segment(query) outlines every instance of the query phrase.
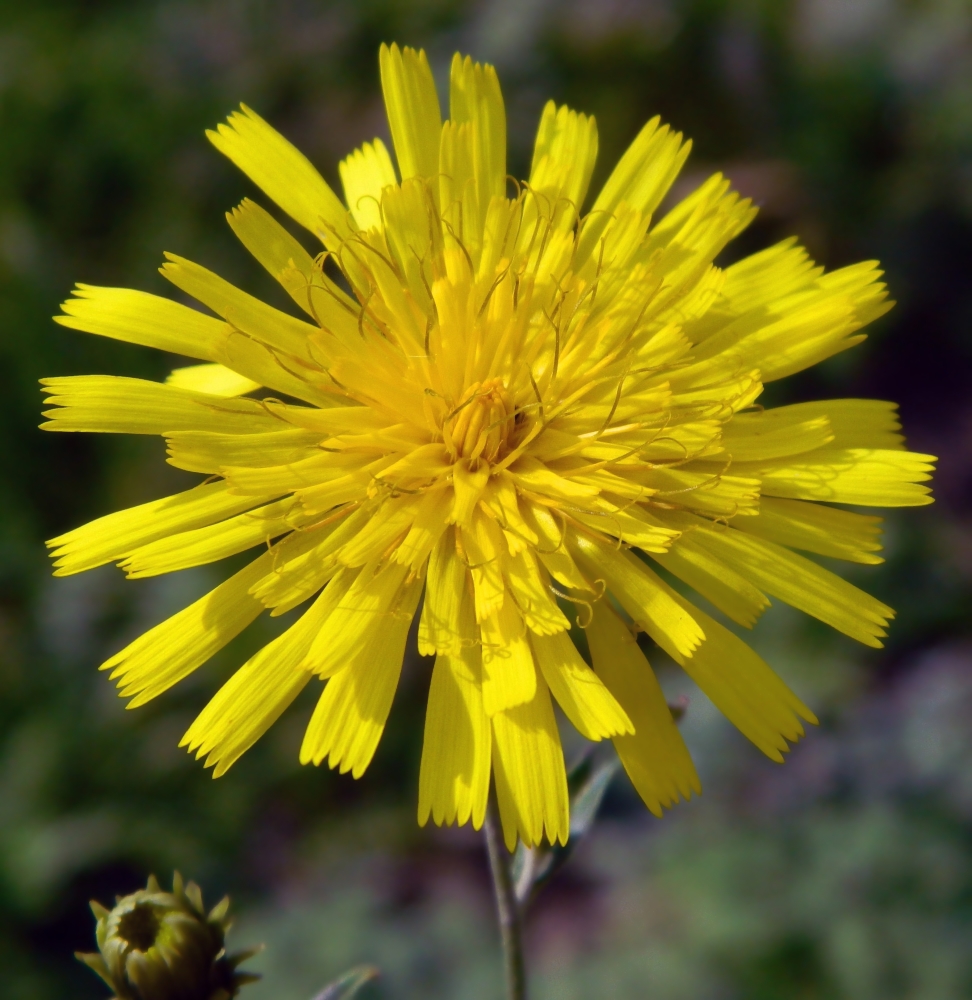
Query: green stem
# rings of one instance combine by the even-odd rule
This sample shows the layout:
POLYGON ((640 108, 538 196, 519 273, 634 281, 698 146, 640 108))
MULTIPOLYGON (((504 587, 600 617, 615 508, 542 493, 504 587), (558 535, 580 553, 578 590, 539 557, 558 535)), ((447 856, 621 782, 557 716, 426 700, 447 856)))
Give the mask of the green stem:
POLYGON ((527 1000, 527 987, 522 935, 522 925, 515 887, 512 880, 508 853, 505 849, 495 795, 495 791, 491 788, 484 825, 484 830, 497 906, 497 911, 503 954, 507 996, 508 1000, 527 1000))

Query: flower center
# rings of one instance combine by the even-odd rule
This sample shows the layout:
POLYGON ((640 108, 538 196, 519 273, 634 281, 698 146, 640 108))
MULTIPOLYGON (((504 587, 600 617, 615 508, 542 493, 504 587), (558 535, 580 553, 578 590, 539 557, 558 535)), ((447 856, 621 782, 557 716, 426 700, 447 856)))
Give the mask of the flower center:
POLYGON ((127 942, 133 949, 144 953, 148 951, 154 944, 160 928, 160 923, 155 907, 149 904, 138 904, 130 911, 122 915, 118 925, 118 936, 127 942))
POLYGON ((495 462, 508 449, 514 430, 514 412, 501 379, 492 379, 481 383, 474 383, 467 388, 459 402, 444 420, 442 430, 445 443, 455 459, 462 458, 473 460, 481 458, 490 463, 495 462))

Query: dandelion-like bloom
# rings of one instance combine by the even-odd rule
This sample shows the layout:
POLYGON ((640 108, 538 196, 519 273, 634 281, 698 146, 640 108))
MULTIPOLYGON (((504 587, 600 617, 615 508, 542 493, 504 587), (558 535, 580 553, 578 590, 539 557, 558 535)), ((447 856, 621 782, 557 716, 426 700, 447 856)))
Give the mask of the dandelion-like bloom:
POLYGON ((307 315, 299 319, 255 299, 199 265, 170 254, 161 273, 216 316, 140 291, 80 285, 57 320, 66 326, 203 360, 160 383, 104 375, 46 379, 48 430, 164 434, 171 465, 208 477, 189 491, 104 517, 51 541, 61 576, 115 561, 134 579, 170 572, 259 548, 261 554, 210 593, 129 645, 103 664, 135 708, 182 680, 268 609, 276 616, 313 599, 300 619, 235 672, 192 724, 182 743, 222 774, 263 734, 314 677, 327 680, 305 735, 299 759, 361 775, 373 757, 394 697, 410 627, 420 605, 418 652, 434 657, 419 785, 419 822, 482 824, 492 773, 507 842, 566 841, 569 824, 565 772, 553 701, 588 740, 611 737, 635 786, 653 813, 700 789, 695 771, 655 677, 632 633, 644 630, 755 745, 776 761, 814 716, 754 651, 665 581, 677 577, 732 621, 749 628, 774 596, 868 645, 877 646, 893 610, 794 550, 863 563, 879 563, 879 519, 827 504, 892 507, 927 503, 931 457, 905 451, 893 403, 845 398, 766 409, 756 404, 764 383, 798 372, 864 340, 859 330, 890 307, 874 261, 826 273, 790 240, 722 269, 712 261, 756 214, 718 173, 656 221, 655 213, 689 153, 689 143, 654 118, 636 137, 585 215, 581 213, 598 148, 594 118, 548 103, 542 114, 528 182, 507 179, 505 109, 494 68, 454 57, 445 123, 425 54, 394 46, 380 50, 381 80, 398 169, 379 138, 340 163, 344 202, 294 147, 246 106, 208 136, 272 201, 324 243, 316 256, 249 198, 227 216, 234 233, 307 315))

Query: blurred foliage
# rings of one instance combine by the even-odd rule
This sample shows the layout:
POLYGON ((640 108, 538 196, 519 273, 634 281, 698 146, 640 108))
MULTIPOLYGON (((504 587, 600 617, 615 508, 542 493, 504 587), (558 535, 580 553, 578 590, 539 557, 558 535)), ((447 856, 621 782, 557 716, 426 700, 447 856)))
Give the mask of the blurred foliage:
POLYGON ((382 964, 384 997, 494 997, 499 981, 486 878, 477 836, 418 830, 413 820, 427 664, 410 662, 379 755, 361 782, 297 766, 297 747, 310 702, 303 702, 218 783, 176 746, 208 694, 268 633, 245 635, 212 664, 154 705, 128 714, 96 666, 129 638, 201 593, 214 578, 208 569, 128 584, 111 567, 72 579, 51 580, 41 540, 97 515, 182 488, 189 478, 164 464, 161 442, 39 433, 39 376, 95 372, 161 377, 176 359, 60 329, 49 319, 76 280, 170 292, 155 271, 164 249, 184 254, 273 299, 277 292, 233 240, 220 215, 252 190, 201 134, 244 100, 292 138, 333 182, 339 157, 385 130, 377 84, 377 45, 384 39, 425 46, 441 81, 456 47, 498 64, 509 107, 511 171, 524 173, 540 108, 549 95, 598 117, 602 146, 595 186, 645 119, 658 112, 696 141, 681 192, 711 169, 723 169, 763 210, 737 254, 796 232, 830 268, 871 256, 884 261, 898 306, 862 347, 767 393, 772 401, 854 393, 899 400, 913 446, 942 455, 938 505, 890 520, 888 565, 849 574, 900 611, 886 651, 872 654, 776 608, 757 629, 757 641, 823 720, 782 770, 763 761, 694 693, 685 725, 707 792, 660 822, 649 819, 621 781, 609 795, 609 819, 540 899, 532 929, 539 997, 778 998, 947 998, 972 996, 972 765, 969 606, 972 552, 968 487, 972 479, 972 338, 972 11, 964 0, 202 0, 0 1, 0 658, 0 967, 10 1000, 101 997, 96 982, 70 956, 93 943, 87 899, 132 891, 149 871, 180 867, 214 894, 230 889, 246 916, 233 944, 267 940, 266 979, 250 996, 299 1000, 355 961, 382 964))

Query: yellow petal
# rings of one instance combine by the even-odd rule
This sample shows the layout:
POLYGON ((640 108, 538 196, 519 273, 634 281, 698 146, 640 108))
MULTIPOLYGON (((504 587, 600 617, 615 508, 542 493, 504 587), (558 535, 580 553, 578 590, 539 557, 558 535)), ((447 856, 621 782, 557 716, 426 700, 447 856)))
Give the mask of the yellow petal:
POLYGON ((540 635, 548 635, 569 629, 570 625, 553 598, 546 573, 537 565, 536 558, 530 550, 522 550, 516 555, 503 558, 504 579, 527 626, 531 631, 540 635))
MULTIPOLYGON (((333 407, 345 402, 310 369, 292 358, 286 358, 286 366, 282 360, 282 355, 277 349, 235 329, 227 324, 224 335, 215 348, 216 359, 240 376, 251 380, 267 388, 322 407, 333 407)), ((362 407, 352 407, 358 411, 362 407)))
POLYGON ((441 536, 430 557, 428 568, 426 592, 418 635, 418 650, 423 655, 447 654, 455 656, 460 655, 464 637, 462 631, 462 608, 471 588, 466 567, 457 554, 454 533, 451 527, 441 536))
MULTIPOLYGON (((672 209, 652 227, 642 249, 648 252, 661 251, 668 259, 661 262, 669 280, 677 287, 677 279, 699 281, 706 272, 709 264, 723 246, 747 227, 757 213, 749 199, 741 199, 731 188, 730 182, 717 172, 710 177, 672 209)), ((658 187, 652 187, 652 198, 657 197, 658 187)), ((652 123, 648 122, 642 134, 646 133, 652 123)), ((663 157, 658 166, 665 166, 663 157)))
POLYGON ((575 533, 571 537, 571 549, 593 578, 601 578, 629 615, 672 657, 690 657, 706 636, 697 619, 675 600, 669 590, 651 570, 630 553, 615 549, 591 537, 575 533))
POLYGON ((489 480, 489 467, 484 463, 472 470, 469 460, 459 460, 453 467, 453 486, 455 493, 454 506, 450 521, 465 527, 469 524, 478 503, 489 480))
POLYGON ((42 413, 49 420, 40 427, 45 430, 148 434, 164 434, 168 431, 187 430, 203 430, 245 434, 279 429, 279 425, 255 400, 226 398, 138 379, 110 376, 71 376, 40 380, 49 398, 44 402, 60 408, 42 413))
POLYGON ((168 463, 178 468, 210 474, 218 472, 222 467, 243 466, 253 468, 274 466, 280 463, 292 464, 312 456, 321 456, 316 446, 320 441, 320 435, 297 428, 251 434, 231 434, 207 431, 179 431, 166 435, 168 463))
POLYGON ((447 528, 447 520, 452 502, 448 488, 429 489, 421 499, 415 514, 414 520, 405 538, 395 551, 392 557, 398 562, 417 570, 427 558, 447 528))
POLYGON ((479 830, 483 823, 489 786, 492 736, 489 721, 483 706, 480 653, 476 647, 468 647, 458 656, 440 655, 436 658, 429 694, 419 781, 418 823, 424 827, 430 816, 437 825, 457 823, 462 826, 471 819, 474 827, 479 830))
MULTIPOLYGON (((824 275, 820 269, 793 268, 794 260, 791 252, 787 250, 774 256, 772 247, 761 260, 756 254, 752 263, 762 265, 763 275, 754 283, 761 291, 748 297, 753 307, 733 316, 738 283, 732 269, 741 267, 740 275, 751 272, 750 261, 743 261, 727 271, 726 287, 730 300, 728 313, 716 309, 716 317, 702 319, 702 325, 715 323, 722 328, 706 334, 694 355, 702 360, 721 355, 726 358, 736 357, 741 363, 758 364, 763 380, 768 382, 792 374, 859 343, 866 338, 855 332, 894 305, 887 301, 885 286, 879 280, 881 273, 874 261, 864 262, 824 275), (782 269, 780 284, 772 282, 774 265, 782 269)), ((692 339, 699 340, 699 332, 690 330, 692 339)))
POLYGON ((231 397, 243 395, 262 387, 260 383, 241 375, 221 364, 205 364, 174 369, 166 379, 166 384, 177 387, 219 396, 231 397))
POLYGON ((394 185, 397 180, 391 160, 386 148, 379 137, 371 143, 365 143, 339 164, 339 170, 348 207, 358 226, 362 229, 371 229, 382 225, 381 201, 383 189, 389 185, 394 185))
POLYGON ((210 308, 242 332, 266 344, 307 362, 313 361, 309 346, 309 337, 317 332, 318 328, 280 311, 243 291, 202 266, 167 252, 167 262, 159 270, 172 283, 210 308))
POLYGON ((504 603, 505 589, 502 573, 501 555, 505 546, 498 526, 481 512, 477 512, 470 529, 460 528, 458 535, 470 570, 475 592, 477 621, 482 621, 501 607, 504 603))
POLYGON ((633 723, 634 733, 615 737, 614 745, 633 784, 650 810, 657 816, 680 800, 702 790, 689 753, 677 728, 654 673, 629 630, 604 600, 593 604, 593 616, 586 630, 594 670, 627 713, 633 723))
POLYGON ((189 531, 231 517, 268 500, 273 497, 241 497, 228 494, 226 481, 200 485, 190 490, 107 515, 47 541, 56 565, 55 576, 65 576, 91 569, 117 559, 132 549, 177 532, 189 531))
POLYGON ((499 713, 492 718, 494 745, 493 762, 498 802, 506 845, 512 852, 518 837, 528 848, 537 845, 545 838, 550 843, 566 844, 569 834, 569 806, 563 754, 547 685, 541 680, 531 701, 499 713))
POLYGON ((451 468, 451 462, 447 450, 442 444, 432 443, 415 448, 384 470, 383 479, 391 485, 398 486, 417 479, 425 481, 441 475, 451 468))
POLYGON ((733 522, 735 527, 786 546, 859 563, 875 564, 883 562, 883 558, 874 554, 881 549, 880 538, 882 518, 855 513, 808 502, 769 497, 762 497, 759 515, 733 522))
POLYGON ((277 617, 301 603, 330 581, 329 590, 335 594, 340 586, 342 597, 359 572, 339 565, 332 555, 371 513, 365 509, 359 509, 337 522, 316 529, 295 532, 274 546, 274 570, 252 587, 251 592, 265 607, 272 608, 271 617, 277 617))
POLYGON ((544 108, 536 137, 530 173, 530 188, 546 200, 546 214, 560 218, 569 225, 573 224, 581 210, 598 152, 598 139, 596 123, 593 117, 578 113, 564 106, 558 108, 553 101, 548 101, 544 108))
POLYGON ((714 528, 700 524, 694 534, 697 543, 735 567, 738 572, 769 593, 869 646, 880 648, 888 621, 894 616, 893 610, 834 574, 803 557, 771 542, 731 528, 714 528))
POLYGON ((734 461, 755 461, 780 458, 805 452, 824 446, 834 440, 834 434, 828 416, 805 417, 788 406, 756 413, 737 414, 726 426, 722 435, 722 447, 734 461))
MULTIPOLYGON (((432 259, 441 247, 441 232, 439 227, 429 224, 429 199, 430 189, 426 181, 414 176, 397 186, 384 187, 381 199, 381 214, 384 220, 383 235, 389 251, 414 301, 426 317, 431 307, 430 285, 435 277, 432 259)), ((431 188, 433 195, 436 185, 432 183, 431 188)))
POLYGON ((323 270, 297 240, 261 206, 246 197, 238 207, 227 213, 227 220, 236 235, 248 250, 285 289, 299 306, 326 329, 346 335, 356 332, 359 306, 325 274, 323 270))
MULTIPOLYGON (((349 652, 354 652, 345 668, 328 682, 307 728, 300 753, 301 764, 311 762, 318 766, 327 756, 329 766, 359 778, 372 759, 385 725, 400 675, 405 643, 423 583, 418 578, 402 588, 392 614, 349 652)), ((340 605, 329 621, 342 612, 340 605)), ((308 660, 315 663, 313 649, 308 660)))
POLYGON ((464 59, 456 53, 452 60, 450 76, 450 120, 455 125, 469 124, 471 138, 473 175, 476 189, 477 218, 473 224, 478 232, 482 232, 490 200, 495 197, 504 198, 506 191, 506 121, 504 104, 496 71, 493 66, 476 63, 468 56, 464 59))
POLYGON ((311 675, 299 666, 317 630, 330 611, 330 595, 325 592, 297 622, 247 661, 220 689, 194 721, 180 743, 198 758, 206 756, 205 767, 215 766, 214 778, 222 775, 268 730, 309 682, 311 675))
POLYGON ((772 760, 783 762, 782 753, 788 750, 787 741, 794 742, 805 734, 800 718, 816 725, 817 719, 778 676, 747 644, 668 587, 671 597, 686 609, 705 631, 705 640, 691 657, 678 656, 674 658, 724 715, 748 738, 772 760))
POLYGON ((347 594, 329 617, 316 638, 304 663, 304 668, 323 677, 328 677, 343 670, 360 657, 362 645, 368 645, 374 634, 397 630, 402 620, 401 608, 410 598, 412 586, 405 584, 407 569, 396 564, 389 564, 376 572, 366 566, 358 575, 347 594))
POLYGON ((225 328, 223 323, 196 310, 168 299, 132 289, 99 287, 80 283, 74 288, 73 297, 62 304, 63 315, 54 317, 55 321, 66 327, 195 358, 214 360, 213 348, 225 328))
POLYGON ((733 475, 725 474, 725 464, 710 463, 704 471, 690 468, 655 468, 639 475, 639 479, 656 492, 656 499, 722 518, 757 514, 761 485, 757 474, 741 463, 732 463, 733 475))
POLYGON ((242 493, 256 493, 300 491, 306 512, 327 511, 341 503, 363 498, 374 473, 381 467, 382 459, 364 466, 362 455, 321 453, 286 465, 248 467, 244 466, 228 466, 221 471, 232 484, 235 491, 242 493))
POLYGON ((344 236, 348 231, 345 209, 337 197, 308 159, 287 140, 244 104, 239 112, 233 112, 225 123, 206 133, 213 145, 233 162, 289 215, 312 232, 319 235, 325 226, 344 236))
POLYGON ((217 561, 259 545, 268 546, 272 539, 293 529, 296 525, 290 518, 295 512, 294 499, 287 499, 236 516, 213 525, 173 534, 131 550, 119 564, 130 579, 145 578, 217 561))
POLYGON ((592 210, 592 215, 598 211, 611 212, 622 200, 647 213, 653 212, 664 196, 688 155, 692 144, 683 141, 681 133, 673 133, 668 125, 660 125, 660 119, 656 117, 648 122, 620 159, 601 191, 592 210))
POLYGON ((420 498, 412 496, 390 498, 375 511, 367 523, 361 527, 353 539, 349 540, 338 553, 338 559, 342 564, 353 567, 362 566, 374 559, 379 558, 410 530, 419 506, 420 498))
POLYGON ((534 696, 537 683, 536 670, 525 624, 513 604, 507 600, 502 607, 481 622, 483 677, 483 699, 487 714, 491 716, 508 708, 530 701, 534 696))
MULTIPOLYGON (((761 477, 763 492, 771 496, 882 507, 915 506, 932 503, 929 487, 918 485, 931 478, 935 456, 896 450, 854 448, 840 450, 822 449, 801 458, 753 467, 753 472, 761 477)), ((739 464, 737 471, 746 468, 739 464)))
POLYGON ((612 214, 624 201, 646 216, 654 211, 677 176, 691 148, 691 142, 684 142, 681 133, 672 133, 669 126, 661 124, 657 116, 646 124, 616 166, 596 199, 583 228, 578 257, 582 260, 591 254, 598 238, 604 230, 612 214))
POLYGON ((725 278, 719 302, 710 316, 690 325, 693 342, 711 335, 713 325, 717 329, 739 315, 759 309, 769 311, 781 300, 807 289, 823 274, 823 268, 815 266, 804 248, 796 244, 796 237, 790 237, 766 249, 745 257, 725 269, 725 278))
POLYGON ((576 729, 588 739, 598 741, 602 738, 634 733, 635 729, 630 718, 598 676, 583 660, 566 632, 545 636, 533 636, 531 640, 544 678, 558 703, 576 729))
POLYGON ((519 506, 519 502, 512 476, 508 472, 504 471, 491 478, 481 501, 502 527, 506 535, 509 545, 511 536, 515 540, 510 549, 512 554, 515 547, 519 552, 526 544, 539 545, 539 536, 527 525, 519 506))
POLYGON ((564 542, 567 530, 558 522, 547 508, 539 505, 525 504, 522 509, 525 520, 530 530, 539 536, 540 541, 537 553, 541 562, 555 580, 569 588, 591 592, 591 586, 575 564, 564 542))
MULTIPOLYGON (((694 537, 691 531, 686 531, 666 554, 652 553, 652 558, 674 575, 688 584, 734 621, 746 627, 752 627, 760 615, 770 604, 768 598, 752 583, 737 572, 732 561, 718 558, 694 537)), ((750 518, 742 518, 739 523, 745 523, 750 518)))
POLYGON ((427 178, 435 178, 438 169, 441 116, 435 84, 424 50, 417 51, 408 47, 400 50, 397 44, 390 46, 382 45, 380 51, 381 81, 387 116, 402 180, 418 175, 427 178))
POLYGON ((121 697, 132 697, 127 708, 134 708, 146 703, 191 673, 234 638, 255 619, 264 607, 249 594, 250 587, 271 569, 272 555, 266 553, 187 608, 151 629, 103 663, 100 670, 111 670, 110 678, 118 682, 121 697))
POLYGON ((795 405, 787 408, 808 417, 824 413, 830 422, 835 436, 835 447, 886 449, 903 449, 904 444, 897 404, 885 401, 866 399, 839 399, 814 401, 795 405))
POLYGON ((603 511, 597 514, 575 513, 576 519, 602 533, 612 535, 630 545, 634 545, 644 551, 654 553, 663 553, 669 550, 674 540, 680 536, 678 530, 650 520, 638 506, 634 505, 624 509, 620 509, 611 504, 604 503, 603 511))
POLYGON ((511 465, 509 469, 518 487, 533 491, 558 500, 572 501, 597 495, 598 491, 596 487, 584 485, 571 478, 566 478, 532 457, 526 456, 511 465))

